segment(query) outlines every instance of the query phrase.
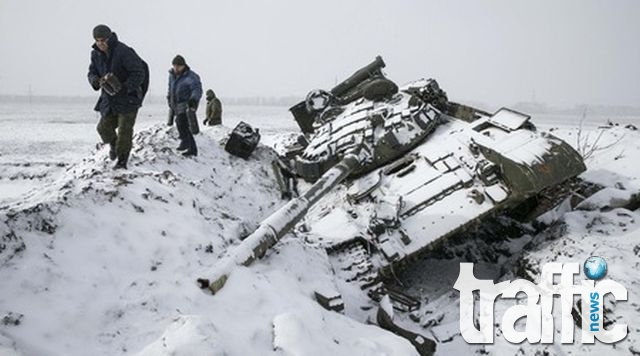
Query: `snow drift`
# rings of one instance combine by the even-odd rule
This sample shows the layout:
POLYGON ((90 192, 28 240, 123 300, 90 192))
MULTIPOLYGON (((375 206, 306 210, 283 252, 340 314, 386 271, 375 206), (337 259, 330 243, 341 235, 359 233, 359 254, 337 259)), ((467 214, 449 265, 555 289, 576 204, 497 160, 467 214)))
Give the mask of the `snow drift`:
POLYGON ((271 168, 275 152, 261 145, 248 161, 231 156, 223 150, 220 142, 228 133, 226 127, 207 128, 197 138, 201 155, 187 160, 172 150, 177 144, 175 129, 157 125, 135 135, 129 171, 113 171, 104 149, 68 168, 61 178, 25 195, 21 201, 1 207, 0 291, 0 352, 22 355, 104 355, 127 354, 152 355, 188 355, 201 354, 240 355, 259 354, 410 355, 416 353, 408 342, 374 326, 362 324, 337 313, 324 310, 313 299, 314 290, 335 283, 324 250, 307 246, 291 236, 264 260, 249 268, 238 268, 222 292, 214 297, 202 292, 194 280, 210 272, 218 258, 252 231, 263 218, 283 204, 271 168))

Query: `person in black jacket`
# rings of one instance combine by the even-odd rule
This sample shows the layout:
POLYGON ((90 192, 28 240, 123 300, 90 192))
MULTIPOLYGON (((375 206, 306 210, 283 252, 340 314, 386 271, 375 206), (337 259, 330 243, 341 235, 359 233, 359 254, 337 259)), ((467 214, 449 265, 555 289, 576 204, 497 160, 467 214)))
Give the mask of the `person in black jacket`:
MULTIPOLYGON (((202 96, 202 86, 200 78, 187 64, 183 56, 177 55, 172 61, 172 69, 169 70, 168 91, 167 98, 170 109, 176 115, 175 120, 179 135, 180 143, 177 150, 182 152, 182 156, 197 156, 197 147, 189 123, 188 114, 195 115, 200 100, 202 96)), ((194 124, 197 125, 197 120, 194 124)))
POLYGON ((132 144, 133 130, 138 110, 141 106, 148 87, 148 66, 136 53, 133 49, 118 40, 116 33, 111 31, 106 25, 98 25, 93 30, 93 36, 95 40, 91 54, 91 63, 89 67, 88 80, 95 91, 103 89, 94 110, 99 111, 101 115, 97 130, 103 142, 110 145, 109 155, 111 160, 117 159, 114 169, 127 168, 127 163, 132 144))

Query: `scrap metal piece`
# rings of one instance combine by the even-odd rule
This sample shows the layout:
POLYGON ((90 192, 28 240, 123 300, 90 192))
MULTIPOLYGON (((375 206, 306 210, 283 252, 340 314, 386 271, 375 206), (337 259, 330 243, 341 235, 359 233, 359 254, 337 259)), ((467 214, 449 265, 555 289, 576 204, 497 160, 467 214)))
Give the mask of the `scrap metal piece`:
POLYGON ((388 296, 392 305, 394 309, 405 312, 410 312, 420 309, 421 303, 418 299, 403 292, 397 289, 392 288, 387 286, 381 283, 376 289, 372 289, 368 292, 368 296, 374 301, 381 302, 384 297, 388 296))
POLYGON ((230 134, 225 145, 225 150, 231 154, 246 159, 248 159, 257 146, 260 140, 260 136, 259 129, 255 129, 245 122, 241 121, 236 126, 230 134))
POLYGON ((431 356, 435 353, 436 347, 435 341, 422 335, 407 330, 394 323, 393 318, 393 308, 385 308, 385 299, 390 299, 386 295, 382 301, 381 299, 381 305, 378 309, 376 318, 377 322, 380 327, 406 339, 413 345, 421 356, 431 356))
POLYGON ((339 312, 344 312, 344 302, 340 293, 333 289, 329 290, 318 290, 314 291, 314 295, 316 300, 321 306, 327 310, 339 312))

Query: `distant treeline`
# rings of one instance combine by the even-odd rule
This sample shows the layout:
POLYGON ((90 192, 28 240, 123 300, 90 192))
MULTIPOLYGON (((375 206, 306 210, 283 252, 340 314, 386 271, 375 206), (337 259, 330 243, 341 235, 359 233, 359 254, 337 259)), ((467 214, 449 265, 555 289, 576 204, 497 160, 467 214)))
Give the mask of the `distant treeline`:
MULTIPOLYGON (((528 114, 554 114, 581 115, 584 113, 591 115, 632 116, 640 116, 640 106, 601 105, 587 104, 575 105, 572 107, 556 107, 550 106, 544 103, 534 102, 520 102, 509 107, 528 114)), ((94 103, 97 96, 44 96, 12 95, 0 95, 0 103, 30 103, 34 104, 49 103, 94 103)), ((222 97, 221 99, 224 105, 270 106, 283 106, 290 107, 304 99, 301 97, 294 96, 272 97, 254 96, 252 97, 222 97)), ((150 104, 162 104, 166 102, 165 96, 151 95, 145 99, 145 103, 150 104)), ((475 102, 464 102, 466 104, 492 111, 493 106, 475 102)))
POLYGON ((305 99, 304 98, 295 96, 287 96, 283 97, 244 97, 226 98, 220 99, 224 102, 229 105, 245 105, 278 106, 292 106, 305 99))
MULTIPOLYGON (((17 95, 0 95, 0 103, 30 103, 34 104, 61 103, 95 103, 97 96, 39 96, 17 95)), ((253 97, 238 97, 220 98, 225 105, 277 106, 292 106, 304 99, 303 98, 294 96, 276 97, 264 97, 257 96, 253 97)), ((151 95, 145 99, 145 103, 149 104, 166 103, 166 97, 151 95)), ((205 100, 203 96, 203 101, 205 100)))
POLYGON ((551 107, 544 103, 532 102, 521 102, 514 105, 513 109, 529 114, 554 114, 575 115, 580 116, 584 114, 587 116, 592 115, 628 116, 640 116, 640 107, 634 106, 610 105, 603 105, 585 104, 575 105, 572 107, 551 107))

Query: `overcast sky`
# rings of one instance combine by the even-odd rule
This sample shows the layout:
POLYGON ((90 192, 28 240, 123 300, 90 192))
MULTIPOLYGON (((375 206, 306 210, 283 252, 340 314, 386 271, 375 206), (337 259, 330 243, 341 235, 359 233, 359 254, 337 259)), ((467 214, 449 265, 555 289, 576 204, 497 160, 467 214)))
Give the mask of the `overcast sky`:
POLYGON ((101 22, 110 26, 123 42, 131 46, 149 63, 151 71, 151 93, 161 95, 166 92, 167 72, 172 58, 179 52, 202 78, 204 86, 213 88, 220 97, 305 95, 310 89, 330 87, 379 55, 385 59, 387 75, 399 84, 423 77, 435 77, 452 99, 480 101, 497 106, 534 99, 554 105, 593 104, 640 105, 640 0, 517 1, 337 0, 308 1, 298 0, 249 1, 245 0, 212 1, 58 0, 0 0, 0 94, 28 94, 30 86, 34 95, 94 95, 86 79, 93 27, 101 22))

